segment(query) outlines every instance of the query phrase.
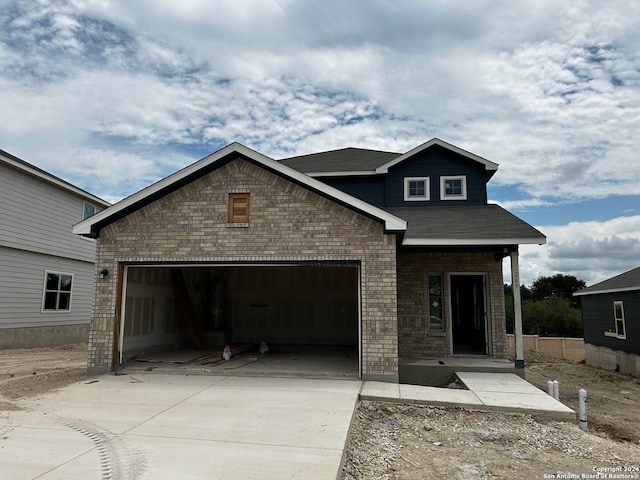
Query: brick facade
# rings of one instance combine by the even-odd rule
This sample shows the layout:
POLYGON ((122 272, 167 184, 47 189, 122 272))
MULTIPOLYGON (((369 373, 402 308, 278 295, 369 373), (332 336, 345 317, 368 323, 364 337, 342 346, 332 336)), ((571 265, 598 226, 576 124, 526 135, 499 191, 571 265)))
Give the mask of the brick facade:
POLYGON ((507 358, 505 305, 502 269, 502 263, 496 260, 493 253, 398 253, 398 307, 399 355, 409 357, 434 357, 451 355, 451 326, 450 285, 448 273, 472 273, 484 274, 486 283, 485 288, 491 336, 490 343, 491 347, 490 356, 497 358, 507 358), (428 329, 429 313, 427 305, 427 274, 441 274, 443 278, 443 295, 445 327, 444 333, 429 333, 428 329))
POLYGON ((106 268, 111 274, 105 278, 97 280, 89 338, 89 371, 102 372, 112 369, 119 266, 128 263, 219 262, 322 261, 355 261, 360 263, 361 301, 361 329, 362 373, 364 378, 398 381, 398 343, 396 293, 396 235, 384 234, 382 224, 243 159, 239 158, 200 177, 171 193, 103 228, 98 241, 96 273, 106 268), (228 223, 229 193, 250 193, 249 223, 228 223))

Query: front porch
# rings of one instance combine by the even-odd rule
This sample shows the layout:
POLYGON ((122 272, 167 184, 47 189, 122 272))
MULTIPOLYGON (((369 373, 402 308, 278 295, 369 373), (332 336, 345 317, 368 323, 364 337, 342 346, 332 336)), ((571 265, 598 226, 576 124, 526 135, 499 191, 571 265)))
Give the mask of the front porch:
POLYGON ((399 383, 406 384, 439 387, 445 387, 455 381, 455 372, 461 372, 510 373, 514 373, 524 378, 524 369, 515 367, 514 362, 507 359, 501 359, 482 356, 453 356, 449 357, 420 358, 410 357, 399 357, 399 383))

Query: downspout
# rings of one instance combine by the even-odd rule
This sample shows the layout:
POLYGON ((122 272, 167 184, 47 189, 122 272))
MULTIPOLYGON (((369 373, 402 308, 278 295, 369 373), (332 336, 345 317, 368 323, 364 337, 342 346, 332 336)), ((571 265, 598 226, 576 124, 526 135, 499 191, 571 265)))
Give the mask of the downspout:
POLYGON ((520 286, 519 271, 519 254, 517 250, 510 253, 513 300, 514 304, 514 329, 515 351, 515 368, 524 368, 523 330, 522 325, 522 312, 520 286))

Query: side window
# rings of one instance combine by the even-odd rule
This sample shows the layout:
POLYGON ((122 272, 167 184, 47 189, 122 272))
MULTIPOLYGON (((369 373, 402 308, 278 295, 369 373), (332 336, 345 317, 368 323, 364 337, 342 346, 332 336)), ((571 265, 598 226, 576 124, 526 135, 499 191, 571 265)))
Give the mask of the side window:
POLYGON ((50 271, 46 271, 45 274, 42 307, 43 312, 62 311, 70 311, 73 276, 74 275, 50 271))
POLYGON ((84 202, 83 211, 83 220, 84 220, 92 216, 96 213, 96 209, 95 205, 92 204, 87 202, 84 202))
POLYGON ((428 286, 427 297, 429 317, 429 332, 444 332, 443 307, 442 297, 443 293, 442 288, 442 275, 438 274, 428 274, 428 286))
POLYGON ((466 176, 442 176, 440 184, 440 196, 441 200, 467 200, 467 193, 466 176))
POLYGON ((614 315, 616 331, 617 338, 626 339, 626 333, 625 322, 623 301, 613 301, 614 311, 614 315))
POLYGON ((404 182, 404 201, 428 201, 430 198, 429 177, 405 177, 404 182))

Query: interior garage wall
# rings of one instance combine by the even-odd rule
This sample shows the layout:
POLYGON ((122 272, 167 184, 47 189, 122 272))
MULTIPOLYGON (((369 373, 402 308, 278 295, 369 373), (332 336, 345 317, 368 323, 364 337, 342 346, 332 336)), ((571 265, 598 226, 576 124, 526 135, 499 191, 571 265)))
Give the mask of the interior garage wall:
MULTIPOLYGON (((102 228, 98 242, 96 268, 117 272, 122 265, 134 263, 299 262, 321 262, 325 261, 356 262, 360 265, 361 306, 360 343, 362 374, 364 378, 398 381, 398 354, 396 260, 396 239, 394 234, 385 234, 381 221, 369 218, 241 158, 238 158, 102 228), (250 193, 250 220, 245 224, 228 224, 229 193, 250 193)), ((117 320, 119 275, 115 274, 96 281, 94 308, 89 333, 89 372, 107 372, 113 367, 114 325, 117 320)))
POLYGON ((151 268, 136 267, 127 269, 127 278, 125 308, 125 319, 123 333, 123 355, 125 359, 138 354, 177 348, 183 345, 188 335, 185 323, 180 320, 176 307, 174 297, 174 290, 169 279, 169 270, 165 268, 151 268))
POLYGON ((339 345, 356 346, 358 341, 358 267, 266 266, 248 266, 128 267, 123 335, 123 357, 127 359, 142 354, 186 347, 195 347, 189 325, 175 300, 176 293, 171 281, 170 269, 179 270, 188 286, 189 298, 197 315, 196 321, 210 347, 222 347, 226 343, 258 343, 263 340, 271 344, 284 344, 339 345), (223 296, 222 301, 212 301, 223 296))
POLYGON ((230 270, 228 287, 229 297, 229 315, 232 320, 232 337, 234 342, 258 343, 264 339, 267 343, 286 344, 340 345, 357 345, 358 335, 358 293, 357 268, 341 267, 257 267, 253 268, 235 268, 230 270))

